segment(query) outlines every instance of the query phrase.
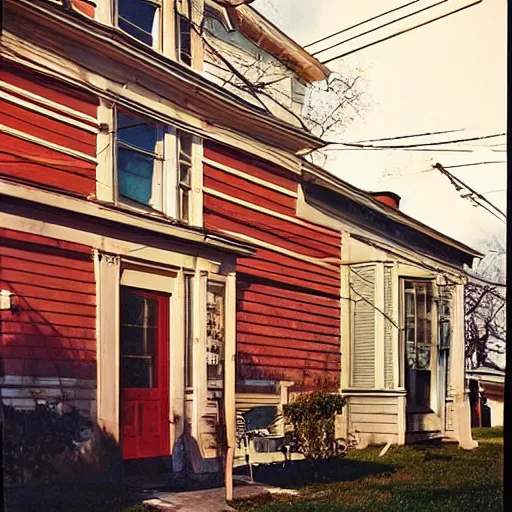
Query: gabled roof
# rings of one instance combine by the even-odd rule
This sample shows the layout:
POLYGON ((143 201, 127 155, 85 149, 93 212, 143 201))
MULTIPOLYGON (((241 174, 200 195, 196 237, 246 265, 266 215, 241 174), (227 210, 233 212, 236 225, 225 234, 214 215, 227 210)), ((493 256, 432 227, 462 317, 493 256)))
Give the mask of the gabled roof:
POLYGON ((266 51, 292 70, 303 80, 309 83, 329 78, 330 70, 316 59, 303 48, 253 8, 247 5, 253 0, 209 0, 225 8, 234 27, 257 46, 266 51))

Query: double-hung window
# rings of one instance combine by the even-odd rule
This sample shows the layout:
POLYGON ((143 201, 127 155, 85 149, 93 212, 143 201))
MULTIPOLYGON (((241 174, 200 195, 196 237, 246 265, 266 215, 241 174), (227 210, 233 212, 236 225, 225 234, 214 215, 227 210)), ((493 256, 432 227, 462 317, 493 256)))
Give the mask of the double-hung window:
POLYGON ((120 201, 137 206, 146 206, 158 210, 163 210, 163 148, 164 126, 148 122, 141 118, 118 111, 117 116, 117 170, 118 196, 120 201))
POLYGON ((167 48, 171 49, 174 44, 175 59, 188 66, 192 66, 192 9, 198 7, 193 7, 193 0, 168 0, 167 4, 162 0, 114 0, 116 25, 124 32, 152 48, 159 51, 167 48), (174 43, 170 35, 169 45, 164 44, 164 39, 174 32, 174 43), (174 25, 174 30, 166 30, 164 34, 163 26, 169 27, 174 25))
POLYGON ((430 403, 432 360, 432 318, 433 290, 431 281, 414 281, 404 280, 404 327, 406 367, 406 386, 408 390, 408 406, 412 408, 429 409, 430 403))
POLYGON ((176 40, 176 53, 179 61, 189 66, 192 64, 192 46, 191 37, 192 25, 191 16, 192 0, 175 0, 176 17, 175 15, 176 22, 175 26, 176 40))
POLYGON ((161 27, 162 9, 161 0, 116 0, 117 16, 117 26, 122 30, 142 42, 155 49, 160 49, 161 45, 161 36, 162 32, 161 27))
POLYGON ((190 222, 192 203, 192 155, 195 142, 191 134, 174 128, 118 109, 116 115, 116 181, 117 185, 116 198, 118 203, 149 211, 154 210, 187 223, 190 222))

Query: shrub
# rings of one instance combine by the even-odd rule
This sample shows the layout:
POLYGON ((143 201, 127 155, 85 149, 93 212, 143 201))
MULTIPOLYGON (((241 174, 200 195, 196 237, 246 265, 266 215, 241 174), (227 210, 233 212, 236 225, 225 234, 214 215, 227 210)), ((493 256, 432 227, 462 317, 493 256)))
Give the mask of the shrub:
POLYGON ((47 404, 39 404, 32 410, 17 410, 10 406, 3 406, 3 421, 4 425, 3 442, 3 457, 6 483, 10 485, 23 485, 31 483, 49 483, 60 473, 65 473, 75 459, 78 447, 83 438, 84 431, 92 426, 91 422, 82 415, 78 409, 71 407, 67 411, 60 412, 47 404))
POLYGON ((344 455, 345 450, 340 449, 340 445, 335 438, 335 416, 341 413, 346 401, 341 395, 322 391, 315 392, 300 394, 295 401, 283 407, 283 415, 286 421, 292 425, 299 450, 306 458, 313 460, 323 460, 337 456, 344 455))

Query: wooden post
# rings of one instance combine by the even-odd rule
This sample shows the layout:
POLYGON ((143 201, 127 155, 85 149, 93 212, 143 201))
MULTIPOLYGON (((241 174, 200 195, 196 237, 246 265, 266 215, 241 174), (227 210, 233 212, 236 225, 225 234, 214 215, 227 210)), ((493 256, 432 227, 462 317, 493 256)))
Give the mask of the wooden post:
POLYGON ((225 388, 224 392, 227 448, 226 452, 225 473, 226 500, 230 502, 233 498, 233 467, 234 449, 236 441, 236 418, 235 395, 235 377, 236 333, 236 273, 232 272, 228 274, 226 284, 226 314, 225 337, 225 388))

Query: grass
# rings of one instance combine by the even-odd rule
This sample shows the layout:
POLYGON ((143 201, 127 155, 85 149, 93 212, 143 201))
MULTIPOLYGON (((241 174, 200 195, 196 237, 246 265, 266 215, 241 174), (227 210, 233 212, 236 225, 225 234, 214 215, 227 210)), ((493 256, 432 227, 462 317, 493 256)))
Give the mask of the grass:
POLYGON ((503 432, 501 428, 474 429, 473 436, 481 443, 477 449, 470 451, 459 449, 457 444, 421 445, 402 447, 391 447, 384 457, 377 456, 382 447, 371 447, 365 450, 352 452, 347 458, 351 466, 384 465, 391 467, 389 471, 381 471, 348 481, 343 475, 336 481, 302 487, 298 496, 268 494, 249 500, 234 501, 231 506, 242 512, 345 512, 368 511, 396 512, 415 511, 437 512, 460 511, 468 512, 493 511, 503 511, 502 486, 503 432))

